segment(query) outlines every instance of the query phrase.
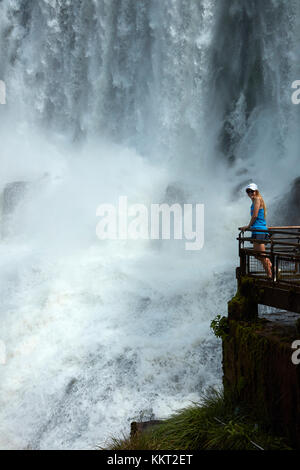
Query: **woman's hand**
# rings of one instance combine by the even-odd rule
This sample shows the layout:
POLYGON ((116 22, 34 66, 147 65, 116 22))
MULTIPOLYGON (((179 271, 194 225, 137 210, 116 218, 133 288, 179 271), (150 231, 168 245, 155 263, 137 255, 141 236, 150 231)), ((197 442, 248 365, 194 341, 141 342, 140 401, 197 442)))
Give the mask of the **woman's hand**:
POLYGON ((248 226, 244 226, 239 228, 239 230, 243 231, 243 232, 249 229, 250 228, 249 224, 248 226))

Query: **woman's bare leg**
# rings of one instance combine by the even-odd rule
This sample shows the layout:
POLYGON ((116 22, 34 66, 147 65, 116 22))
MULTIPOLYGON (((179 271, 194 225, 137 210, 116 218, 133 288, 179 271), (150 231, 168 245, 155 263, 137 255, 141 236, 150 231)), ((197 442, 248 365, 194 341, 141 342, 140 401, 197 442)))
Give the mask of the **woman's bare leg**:
MULTIPOLYGON (((260 257, 259 255, 255 257, 260 260, 267 274, 267 276, 271 278, 272 276, 272 265, 270 259, 266 257, 260 257)), ((253 245, 254 250, 257 251, 264 253, 265 251, 265 245, 264 243, 260 243, 254 242, 253 245)))

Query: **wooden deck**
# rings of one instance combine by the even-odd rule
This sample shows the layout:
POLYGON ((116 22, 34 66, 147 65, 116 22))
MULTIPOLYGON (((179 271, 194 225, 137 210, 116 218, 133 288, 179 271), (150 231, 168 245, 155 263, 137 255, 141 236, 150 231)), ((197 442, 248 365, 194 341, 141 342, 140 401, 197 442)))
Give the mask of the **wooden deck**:
MULTIPOLYGON (((236 271, 238 282, 245 276, 250 277, 256 280, 255 285, 260 291, 260 304, 266 305, 288 311, 300 313, 300 226, 289 226, 287 227, 269 227, 268 231, 271 235, 270 239, 265 241, 265 251, 263 255, 254 250, 251 236, 245 236, 245 232, 241 231, 237 239, 239 242, 239 249, 240 265, 236 271), (269 280, 261 262, 262 257, 269 258, 272 264, 272 278, 269 280)), ((263 230, 254 230, 263 233, 263 230)))

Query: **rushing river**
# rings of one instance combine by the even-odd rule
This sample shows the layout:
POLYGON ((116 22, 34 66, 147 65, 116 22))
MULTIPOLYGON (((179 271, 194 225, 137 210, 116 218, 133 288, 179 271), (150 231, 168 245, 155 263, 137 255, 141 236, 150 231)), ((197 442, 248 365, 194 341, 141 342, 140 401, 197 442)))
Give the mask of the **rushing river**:
POLYGON ((129 432, 130 421, 163 417, 198 400, 208 387, 222 385, 221 345, 210 329, 210 321, 218 314, 226 314, 227 302, 235 291, 235 269, 238 259, 236 240, 237 227, 249 223, 249 203, 242 188, 253 179, 276 216, 276 201, 288 192, 299 167, 299 108, 291 103, 291 83, 299 77, 300 4, 295 0, 4 0, 0 1, 0 78, 6 85, 6 105, 0 105, 0 154, 1 228, 0 261, 0 339, 6 348, 6 364, 0 366, 0 449, 90 449, 106 443, 110 436, 129 432), (181 240, 121 240, 101 241, 96 237, 97 207, 103 203, 116 204, 120 196, 127 196, 130 202, 148 205, 156 203, 205 204, 205 242, 202 251, 187 251, 181 240))

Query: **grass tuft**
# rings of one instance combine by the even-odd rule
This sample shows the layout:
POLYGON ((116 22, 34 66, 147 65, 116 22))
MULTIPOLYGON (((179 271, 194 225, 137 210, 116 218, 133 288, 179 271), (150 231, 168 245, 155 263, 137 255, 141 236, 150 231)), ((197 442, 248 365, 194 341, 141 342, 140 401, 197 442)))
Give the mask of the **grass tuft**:
POLYGON ((109 450, 257 450, 258 446, 266 450, 291 450, 285 439, 271 434, 266 426, 253 415, 253 411, 242 410, 225 400, 222 392, 214 389, 210 389, 202 398, 201 403, 194 403, 189 407, 179 410, 161 423, 133 437, 112 438, 107 448, 109 450))

